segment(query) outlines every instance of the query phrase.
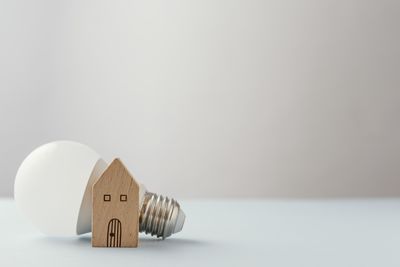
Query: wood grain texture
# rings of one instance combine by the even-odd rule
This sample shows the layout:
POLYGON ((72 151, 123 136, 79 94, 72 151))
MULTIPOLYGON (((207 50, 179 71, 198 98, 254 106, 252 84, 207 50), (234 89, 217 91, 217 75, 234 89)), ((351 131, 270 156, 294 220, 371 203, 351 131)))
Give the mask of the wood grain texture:
POLYGON ((139 217, 139 185, 123 164, 119 159, 114 159, 99 179, 93 186, 93 201, 92 224, 92 247, 138 247, 139 217))

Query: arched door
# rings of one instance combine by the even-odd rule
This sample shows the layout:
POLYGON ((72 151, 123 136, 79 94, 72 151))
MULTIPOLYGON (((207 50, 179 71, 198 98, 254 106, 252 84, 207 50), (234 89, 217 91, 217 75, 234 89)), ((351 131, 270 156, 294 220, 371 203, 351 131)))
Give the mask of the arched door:
POLYGON ((108 224, 107 237, 107 247, 121 247, 122 228, 120 220, 114 218, 110 220, 108 224))

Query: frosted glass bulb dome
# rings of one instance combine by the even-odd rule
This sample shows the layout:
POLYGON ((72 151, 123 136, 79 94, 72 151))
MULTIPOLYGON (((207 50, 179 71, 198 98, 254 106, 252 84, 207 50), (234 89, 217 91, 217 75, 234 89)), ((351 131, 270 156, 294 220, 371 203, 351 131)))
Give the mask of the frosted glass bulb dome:
POLYGON ((16 177, 14 189, 14 195, 17 206, 32 222, 36 226, 43 232, 50 235, 74 235, 84 233, 90 231, 91 211, 91 191, 89 188, 89 180, 95 181, 100 176, 107 166, 107 165, 94 150, 85 145, 76 142, 68 141, 56 141, 39 147, 29 154, 19 168, 16 177))

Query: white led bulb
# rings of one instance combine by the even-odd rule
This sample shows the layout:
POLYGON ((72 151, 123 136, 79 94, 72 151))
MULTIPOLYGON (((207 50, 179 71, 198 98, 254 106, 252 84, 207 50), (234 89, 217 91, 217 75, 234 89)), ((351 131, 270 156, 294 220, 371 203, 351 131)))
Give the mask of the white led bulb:
MULTIPOLYGON (((56 141, 39 147, 28 155, 19 168, 16 177, 14 189, 14 195, 17 206, 32 222, 38 228, 43 232, 50 235, 74 235, 86 233, 91 231, 91 212, 92 186, 107 168, 107 163, 93 150, 87 146, 76 142, 68 141, 56 141)), ((141 232, 145 232, 165 238, 174 233, 181 231, 185 219, 185 215, 175 200, 147 192, 144 186, 140 185, 139 194, 140 220, 139 224, 141 232), (158 214, 149 211, 159 210, 165 212, 168 207, 167 213, 171 215, 167 218, 160 218, 158 214)))

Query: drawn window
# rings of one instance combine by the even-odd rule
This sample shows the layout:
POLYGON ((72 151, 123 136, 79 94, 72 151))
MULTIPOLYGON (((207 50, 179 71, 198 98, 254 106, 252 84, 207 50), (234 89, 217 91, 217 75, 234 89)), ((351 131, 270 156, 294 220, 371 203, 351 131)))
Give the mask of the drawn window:
POLYGON ((122 202, 126 202, 127 200, 127 195, 121 194, 120 197, 120 201, 122 202))
POLYGON ((103 200, 107 202, 111 201, 111 195, 107 194, 105 194, 103 199, 105 199, 103 200))

